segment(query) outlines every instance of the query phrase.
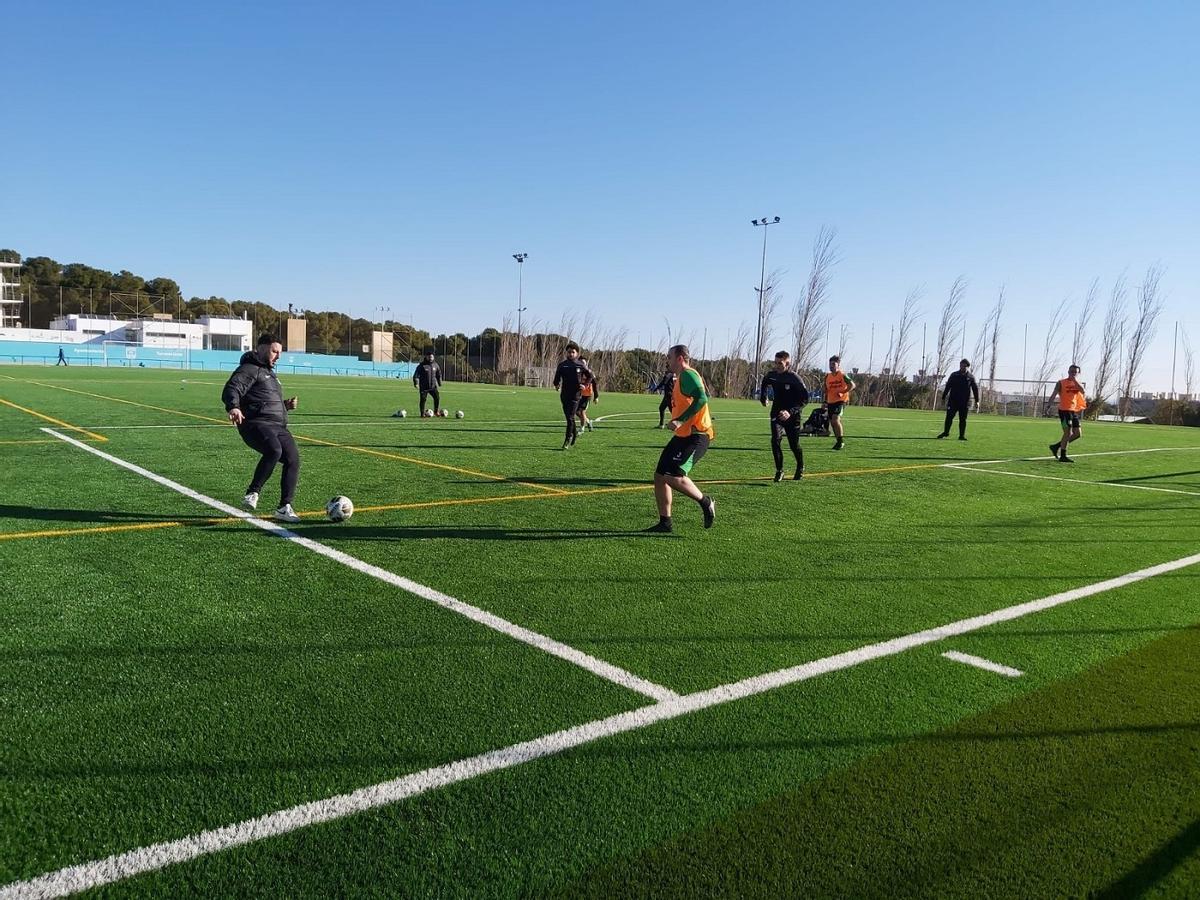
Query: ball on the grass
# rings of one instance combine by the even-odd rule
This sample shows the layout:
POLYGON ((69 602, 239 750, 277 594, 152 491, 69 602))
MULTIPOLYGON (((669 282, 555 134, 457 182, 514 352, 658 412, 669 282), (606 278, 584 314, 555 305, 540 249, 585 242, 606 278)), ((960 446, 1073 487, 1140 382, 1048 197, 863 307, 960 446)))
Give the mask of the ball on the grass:
POLYGON ((423 414, 423 417, 433 417, 434 414, 432 410, 426 409, 423 414))
POLYGON ((448 416, 447 410, 443 409, 442 409, 438 411, 438 416, 444 418, 448 416))
POLYGON ((460 409, 456 411, 455 416, 456 418, 461 419, 464 417, 464 411, 460 409))
POLYGON ((407 418, 407 411, 404 409, 400 409, 393 414, 393 417, 400 418, 407 418))
POLYGON ((332 498, 326 505, 326 514, 329 520, 335 522, 339 522, 347 520, 353 515, 354 510, 354 506, 351 500, 347 497, 339 495, 332 498))

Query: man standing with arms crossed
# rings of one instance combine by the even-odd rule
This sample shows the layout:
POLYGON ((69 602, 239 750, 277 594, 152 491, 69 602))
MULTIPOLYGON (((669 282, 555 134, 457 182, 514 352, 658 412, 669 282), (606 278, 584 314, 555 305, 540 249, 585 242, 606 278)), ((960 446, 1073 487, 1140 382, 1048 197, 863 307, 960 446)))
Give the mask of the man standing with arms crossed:
POLYGON ((827 411, 831 427, 836 439, 832 450, 840 450, 844 447, 842 417, 844 407, 850 398, 855 383, 841 370, 841 357, 836 355, 829 358, 829 371, 825 376, 824 405, 827 411))
POLYGON ((948 378, 941 397, 947 402, 947 408, 943 432, 938 435, 938 439, 948 438, 954 415, 958 415, 959 441, 965 441, 966 419, 971 406, 971 399, 973 394, 975 409, 979 406, 979 391, 977 383, 970 371, 970 361, 963 359, 957 372, 952 373, 948 378))
POLYGON ((1060 423, 1063 430, 1062 437, 1058 443, 1048 445, 1051 452, 1061 463, 1071 463, 1075 461, 1067 456, 1067 445, 1081 437, 1080 417, 1086 409, 1087 404, 1083 386, 1078 382, 1077 377, 1081 370, 1079 366, 1072 364, 1068 370, 1068 377, 1058 381, 1046 403, 1052 403, 1057 395, 1059 399, 1058 407, 1060 423))
POLYGON ((800 480, 804 473, 803 453, 799 445, 802 411, 809 398, 809 393, 799 376, 790 370, 790 354, 784 350, 775 353, 775 369, 764 376, 759 394, 761 404, 766 407, 768 388, 772 393, 772 403, 770 415, 771 429, 771 447, 775 465, 774 482, 780 482, 783 478, 783 455, 781 447, 782 438, 786 434, 790 448, 796 460, 794 480, 800 480))
POLYGON ((292 523, 301 521, 292 506, 298 479, 300 463, 295 440, 288 430, 287 411, 296 409, 297 397, 285 399, 273 369, 282 351, 281 343, 273 335, 265 334, 259 338, 256 350, 246 352, 225 385, 222 394, 222 399, 230 421, 236 426, 243 441, 261 455, 242 503, 247 509, 256 510, 262 490, 277 464, 282 460, 281 499, 274 516, 277 520, 292 523))
POLYGON ((677 490, 696 501, 702 511, 704 528, 711 528, 715 520, 715 501, 700 490, 688 476, 694 464, 704 455, 714 434, 705 386, 699 373, 689 365, 690 355, 686 345, 675 345, 668 350, 668 365, 676 377, 671 396, 672 419, 667 426, 675 433, 661 453, 654 477, 654 488, 660 522, 645 531, 655 533, 669 533, 673 532, 672 509, 672 491, 677 490))

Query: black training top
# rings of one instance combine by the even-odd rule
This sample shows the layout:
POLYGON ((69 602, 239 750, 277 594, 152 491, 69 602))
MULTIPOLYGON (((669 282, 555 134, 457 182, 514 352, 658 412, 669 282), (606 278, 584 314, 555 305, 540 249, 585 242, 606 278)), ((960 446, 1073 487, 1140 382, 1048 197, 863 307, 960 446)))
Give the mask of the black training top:
POLYGON ((260 360, 254 351, 243 353, 238 367, 227 381, 222 392, 222 398, 226 411, 239 407, 247 421, 271 422, 286 426, 288 419, 281 386, 272 368, 260 360))
POLYGON ((662 392, 664 396, 669 398, 675 382, 676 376, 674 372, 667 370, 655 388, 656 392, 662 392))
POLYGON ((975 402, 979 402, 979 389, 975 378, 971 373, 958 370, 949 375, 942 395, 944 400, 948 397, 951 405, 958 406, 967 406, 972 394, 975 402))
POLYGON ((432 361, 428 362, 423 361, 417 365, 412 382, 422 390, 429 390, 441 386, 440 368, 437 363, 432 361))
POLYGON ((797 374, 791 371, 770 371, 764 376, 760 391, 761 404, 765 406, 768 387, 773 390, 771 414, 774 418, 780 411, 787 410, 791 416, 798 416, 803 406, 809 402, 810 395, 806 387, 797 374))
POLYGON ((598 390, 596 386, 594 373, 578 359, 564 359, 557 367, 553 381, 553 386, 560 389, 560 393, 563 399, 571 399, 580 397, 582 381, 581 376, 586 375, 592 379, 594 396, 598 397, 598 390))

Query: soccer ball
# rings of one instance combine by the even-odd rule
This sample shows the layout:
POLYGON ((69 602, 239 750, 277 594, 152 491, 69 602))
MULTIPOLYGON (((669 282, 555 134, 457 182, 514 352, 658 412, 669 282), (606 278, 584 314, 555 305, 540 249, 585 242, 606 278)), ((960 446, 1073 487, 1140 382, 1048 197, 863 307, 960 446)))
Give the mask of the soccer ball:
POLYGON ((461 410, 457 410, 455 414, 455 418, 462 419, 464 416, 464 412, 461 410))
POLYGON ((439 417, 443 417, 444 418, 448 416, 448 412, 444 409, 440 409, 438 413, 439 417))
POLYGON ((424 417, 433 417, 434 414, 432 410, 428 409, 426 409, 423 414, 424 417))
POLYGON ((401 418, 407 418, 407 412, 405 409, 401 409, 394 413, 392 417, 401 418))
POLYGON ((354 506, 351 500, 344 496, 339 495, 332 498, 326 505, 326 514, 329 520, 335 522, 339 522, 347 520, 352 517, 354 510, 354 506))

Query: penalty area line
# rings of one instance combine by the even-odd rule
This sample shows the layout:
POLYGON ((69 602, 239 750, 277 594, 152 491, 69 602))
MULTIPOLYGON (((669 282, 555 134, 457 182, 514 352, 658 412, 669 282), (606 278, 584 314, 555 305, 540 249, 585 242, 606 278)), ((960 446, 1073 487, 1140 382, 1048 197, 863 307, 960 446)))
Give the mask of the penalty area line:
POLYGON ((677 693, 665 687, 641 678, 626 670, 534 631, 527 629, 480 608, 357 558, 203 494, 139 466, 45 427, 46 433, 160 485, 295 544, 356 571, 397 587, 408 593, 447 609, 475 622, 586 670, 603 679, 660 702, 678 697, 677 693))
MULTIPOLYGON (((250 819, 64 868, 0 887, 0 900, 64 895, 87 890, 233 848, 390 805, 444 787, 549 757, 593 742, 798 683, 1022 617, 1200 563, 1199 553, 1107 580, 830 656, 592 721, 515 744, 324 799, 308 802, 250 819)), ((108 456, 83 444, 83 450, 108 456)))

